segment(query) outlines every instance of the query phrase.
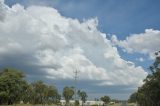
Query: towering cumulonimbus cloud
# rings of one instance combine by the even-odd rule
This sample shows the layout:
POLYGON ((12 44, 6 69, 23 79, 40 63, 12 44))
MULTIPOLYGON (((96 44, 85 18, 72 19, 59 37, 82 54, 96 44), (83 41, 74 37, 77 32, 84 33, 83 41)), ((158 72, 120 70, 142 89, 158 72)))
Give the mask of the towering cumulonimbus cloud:
POLYGON ((22 67, 26 72, 29 76, 43 77, 51 79, 73 79, 73 71, 77 69, 80 71, 79 76, 79 80, 85 80, 100 81, 99 85, 136 85, 141 84, 143 79, 147 74, 141 66, 136 66, 133 62, 122 59, 118 52, 116 47, 112 45, 112 42, 106 38, 106 34, 100 32, 97 28, 98 23, 98 19, 90 19, 83 22, 79 22, 79 20, 65 17, 60 14, 56 9, 50 7, 40 6, 32 6, 25 8, 18 4, 14 5, 10 8, 1 2, 0 10, 0 16, 2 21, 0 21, 0 62, 1 66, 10 65, 8 66, 22 67))

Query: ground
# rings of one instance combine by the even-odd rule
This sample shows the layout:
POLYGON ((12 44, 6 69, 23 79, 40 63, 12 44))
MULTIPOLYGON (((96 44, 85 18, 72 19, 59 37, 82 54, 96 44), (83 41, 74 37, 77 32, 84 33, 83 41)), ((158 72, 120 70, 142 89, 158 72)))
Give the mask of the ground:
MULTIPOLYGON (((25 104, 17 104, 12 106, 43 106, 41 105, 37 105, 25 104)), ((121 105, 117 103, 113 105, 109 105, 112 106, 121 106, 121 105)), ((134 104, 132 103, 128 104, 126 105, 128 106, 134 106, 134 104)), ((56 105, 42 105, 45 106, 58 106, 56 105)))

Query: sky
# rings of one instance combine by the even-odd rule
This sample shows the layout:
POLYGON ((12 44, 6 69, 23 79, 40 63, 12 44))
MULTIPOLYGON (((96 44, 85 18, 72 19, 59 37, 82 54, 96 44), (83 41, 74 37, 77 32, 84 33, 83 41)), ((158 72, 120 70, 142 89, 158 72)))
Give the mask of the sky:
POLYGON ((111 98, 116 99, 124 100, 128 99, 129 95, 137 90, 137 88, 143 84, 143 80, 149 72, 148 67, 154 62, 154 52, 160 50, 160 15, 158 11, 159 10, 160 0, 78 0, 28 0, 0 0, 0 68, 11 67, 21 70, 27 75, 26 78, 30 83, 36 80, 42 80, 46 83, 55 85, 62 92, 64 86, 74 86, 74 71, 79 70, 78 77, 77 88, 86 91, 90 99, 98 98, 104 95, 109 95, 111 98))

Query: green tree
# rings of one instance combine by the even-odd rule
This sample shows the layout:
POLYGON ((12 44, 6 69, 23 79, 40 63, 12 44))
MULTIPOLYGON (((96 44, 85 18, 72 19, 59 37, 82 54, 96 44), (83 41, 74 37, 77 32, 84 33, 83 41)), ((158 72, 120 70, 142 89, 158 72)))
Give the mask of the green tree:
POLYGON ((64 87, 63 92, 63 97, 64 97, 66 102, 66 106, 70 105, 69 104, 69 102, 72 98, 74 94, 74 90, 73 87, 64 87))
POLYGON ((58 93, 58 89, 57 91, 56 87, 52 86, 48 86, 46 90, 46 94, 45 95, 46 99, 45 99, 48 105, 49 104, 55 103, 56 104, 60 102, 60 95, 58 93))
POLYGON ((107 105, 110 101, 110 97, 108 96, 104 96, 99 99, 104 102, 104 105, 107 105))
POLYGON ((23 96, 24 92, 27 89, 25 89, 27 85, 27 83, 24 79, 24 77, 25 77, 23 73, 14 69, 10 68, 6 68, 1 71, 0 72, 0 104, 7 104, 12 105, 13 103, 17 103, 21 101, 21 97, 23 96))
POLYGON ((160 51, 155 54, 156 55, 156 59, 154 63, 150 66, 151 74, 147 74, 149 75, 144 79, 144 84, 140 87, 139 87, 137 92, 136 93, 136 100, 140 106, 160 106, 160 98, 159 100, 160 96, 160 54, 159 56, 160 52, 160 51))
POLYGON ((25 104, 29 103, 33 103, 33 95, 34 97, 32 87, 29 83, 28 86, 27 86, 25 91, 24 92, 23 97, 22 95, 22 100, 25 104))
POLYGON ((41 81, 37 81, 35 82, 34 82, 28 85, 26 90, 23 96, 22 97, 23 102, 25 103, 38 104, 43 104, 41 105, 48 104, 55 104, 60 102, 60 95, 58 93, 58 89, 57 91, 56 87, 52 86, 49 86, 45 84, 41 81))
POLYGON ((41 81, 38 81, 31 83, 32 97, 32 101, 31 99, 33 105, 34 104, 43 104, 41 105, 45 104, 45 100, 47 92, 47 90, 46 92, 47 86, 41 81))
POLYGON ((4 91, 1 91, 0 94, 0 105, 8 103, 8 97, 9 99, 8 94, 8 93, 4 91))
POLYGON ((86 92, 84 91, 82 91, 78 90, 78 96, 81 98, 82 102, 82 106, 84 106, 85 101, 86 103, 87 97, 88 97, 86 92))
POLYGON ((128 102, 133 103, 135 103, 137 100, 137 92, 133 92, 135 93, 131 94, 129 99, 128 102))

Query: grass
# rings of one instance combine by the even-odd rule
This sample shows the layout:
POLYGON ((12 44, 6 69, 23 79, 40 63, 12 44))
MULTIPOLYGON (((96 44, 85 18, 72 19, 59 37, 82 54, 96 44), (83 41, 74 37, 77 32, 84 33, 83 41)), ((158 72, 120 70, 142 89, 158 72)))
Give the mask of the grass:
MULTIPOLYGON (((42 105, 38 105, 26 104, 17 104, 12 106, 42 106, 42 105)), ((120 106, 120 104, 118 103, 114 104, 109 106, 120 106)), ((128 106, 134 106, 134 103, 130 103, 128 104, 126 105, 128 106)), ((55 105, 51 104, 53 105, 43 105, 44 106, 57 106, 59 105, 55 105)))
MULTIPOLYGON (((57 105, 52 105, 54 104, 50 105, 44 105, 40 104, 38 105, 26 104, 15 104, 12 106, 59 106, 57 105)), ((6 106, 11 106, 9 105, 5 105, 6 106)), ((4 105, 3 105, 3 106, 4 106, 4 105)))
POLYGON ((118 103, 113 104, 115 105, 109 105, 112 106, 120 106, 120 104, 118 103))
MULTIPOLYGON (((113 105, 109 105, 112 106, 122 106, 118 103, 117 103, 113 105)), ((128 103, 127 106, 134 106, 134 103, 128 103)))
POLYGON ((42 104, 38 105, 26 104, 19 104, 15 106, 59 106, 57 105, 52 105, 54 104, 50 105, 40 105, 42 104))
POLYGON ((127 106, 134 106, 134 103, 128 103, 127 106))

